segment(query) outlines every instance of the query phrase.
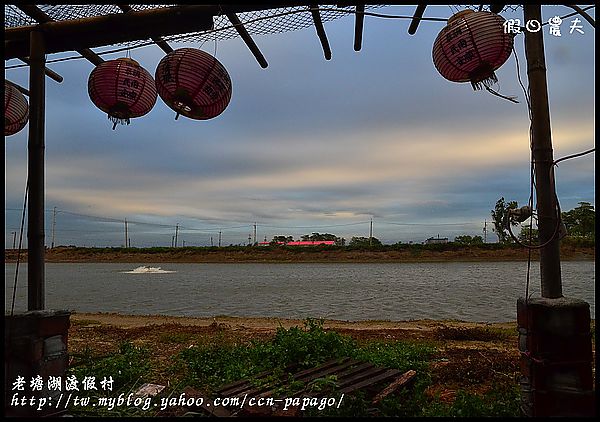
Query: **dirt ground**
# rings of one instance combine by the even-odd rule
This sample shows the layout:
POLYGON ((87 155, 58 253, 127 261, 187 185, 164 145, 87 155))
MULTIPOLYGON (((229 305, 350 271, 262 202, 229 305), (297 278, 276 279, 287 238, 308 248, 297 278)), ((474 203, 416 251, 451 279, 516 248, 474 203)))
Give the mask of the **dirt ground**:
MULTIPOLYGON (((452 401, 458 389, 481 394, 500 384, 510 383, 517 386, 519 372, 516 323, 471 323, 452 321, 419 320, 394 322, 390 321, 367 321, 355 322, 324 320, 324 328, 351 336, 360 342, 371 340, 403 340, 433 344, 438 349, 432 360, 433 385, 429 388, 431 395, 439 393, 442 400, 452 401)), ((86 348, 108 352, 116 350, 120 342, 127 340, 150 349, 153 362, 153 383, 169 385, 170 377, 166 371, 171 362, 171 358, 180 351, 193 345, 210 344, 216 340, 233 344, 242 344, 252 339, 269 339, 280 325, 286 328, 294 326, 303 327, 303 321, 290 319, 219 317, 211 318, 198 318, 159 316, 138 316, 107 313, 76 313, 71 316, 71 327, 69 333, 69 349, 71 354, 81 352, 86 348)))

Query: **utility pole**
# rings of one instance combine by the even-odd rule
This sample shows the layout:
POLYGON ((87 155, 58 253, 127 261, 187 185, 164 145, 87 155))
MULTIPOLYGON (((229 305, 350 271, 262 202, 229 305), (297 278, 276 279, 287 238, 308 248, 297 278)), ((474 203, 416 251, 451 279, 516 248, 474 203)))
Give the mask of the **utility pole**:
POLYGON ((129 240, 128 233, 128 226, 126 217, 124 222, 125 228, 125 242, 124 247, 127 248, 128 246, 128 238, 129 240))
POLYGON ((182 241, 182 246, 185 247, 185 240, 182 241))
POLYGON ((174 243, 174 247, 177 247, 178 239, 178 231, 179 227, 177 222, 176 226, 176 230, 174 240, 175 238, 174 243))
POLYGON ((221 247, 221 233, 223 232, 219 231, 218 243, 218 247, 221 247))
POLYGON ((370 224, 370 228, 369 241, 369 245, 372 246, 373 228, 373 220, 371 217, 370 224))
MULTIPOLYGON (((525 54, 527 62, 530 114, 531 153, 534 170, 536 192, 540 259, 541 297, 520 297, 517 302, 517 314, 521 375, 521 409, 526 416, 595 416, 595 397, 593 389, 592 350, 590 323, 590 305, 583 300, 564 297, 562 293, 559 239, 559 225, 560 221, 553 177, 553 157, 543 36, 543 30, 533 31, 525 30, 525 54)), ((524 4, 524 22, 543 22, 540 4, 524 4)))
POLYGON ((16 232, 12 232, 13 236, 13 244, 12 249, 16 249, 16 236, 17 232, 15 231, 16 232))
POLYGON ((175 240, 175 235, 173 235, 172 238, 171 246, 173 249, 175 240))
POLYGON ((487 243, 487 220, 485 220, 484 223, 483 233, 484 237, 484 243, 487 243))
MULTIPOLYGON (((535 177, 539 239, 541 244, 549 243, 540 250, 541 296, 545 298, 557 298, 562 297, 561 275, 559 241, 556 229, 558 225, 557 205, 555 199, 555 188, 551 173, 553 166, 553 155, 545 60, 543 40, 543 31, 533 32, 525 30, 525 51, 527 63, 531 110, 531 139, 532 158, 535 165, 535 177)), ((532 20, 542 22, 541 13, 541 5, 524 5, 524 16, 525 22, 532 20)))
POLYGON ((55 244, 55 233, 56 215, 56 207, 54 207, 53 209, 53 213, 52 232, 52 236, 51 245, 51 249, 53 249, 55 244))
POLYGON ((210 236, 210 244, 212 248, 213 246, 213 236, 210 236))
POLYGON ((253 245, 257 244, 256 243, 257 231, 257 225, 255 221, 253 228, 253 245))

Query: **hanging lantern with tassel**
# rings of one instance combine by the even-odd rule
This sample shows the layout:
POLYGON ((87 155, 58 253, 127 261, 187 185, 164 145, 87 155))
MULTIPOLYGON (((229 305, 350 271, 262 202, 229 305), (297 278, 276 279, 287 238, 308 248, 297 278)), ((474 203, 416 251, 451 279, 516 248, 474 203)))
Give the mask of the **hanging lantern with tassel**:
POLYGON ((465 82, 470 81, 474 89, 490 88, 493 83, 497 82, 497 78, 494 72, 509 58, 513 47, 513 34, 505 32, 503 24, 506 20, 497 14, 485 11, 474 11, 468 9, 457 13, 448 19, 448 25, 438 34, 433 47, 433 61, 436 68, 443 77, 454 82, 465 82))
POLYGON ((130 124, 130 118, 140 117, 148 113, 156 103, 157 97, 156 87, 152 75, 131 58, 120 58, 115 60, 106 61, 98 65, 91 73, 88 80, 88 92, 91 100, 99 109, 107 113, 109 118, 113 123, 113 131, 117 123, 124 124, 130 124))
POLYGON ((232 85, 231 80, 224 66, 213 56, 199 49, 183 48, 168 53, 159 63, 155 73, 155 78, 158 94, 165 103, 177 113, 175 119, 181 114, 189 118, 199 120, 205 120, 213 118, 222 113, 229 103, 232 93, 232 85))
POLYGON ((9 81, 5 80, 5 136, 13 135, 23 129, 27 123, 29 115, 29 108, 28 103, 24 95, 9 81))

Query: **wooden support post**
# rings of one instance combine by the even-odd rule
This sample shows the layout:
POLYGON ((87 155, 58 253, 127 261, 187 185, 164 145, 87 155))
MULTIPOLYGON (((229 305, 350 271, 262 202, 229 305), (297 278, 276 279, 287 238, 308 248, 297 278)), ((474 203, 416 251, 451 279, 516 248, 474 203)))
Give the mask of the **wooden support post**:
POLYGON ((332 56, 330 47, 328 41, 321 18, 319 10, 318 5, 314 4, 310 4, 310 9, 315 27, 323 49, 325 58, 326 60, 330 60, 332 56))
MULTIPOLYGON (((551 175, 553 160, 550 119, 543 38, 543 31, 533 32, 525 30, 525 51, 527 62, 527 72, 529 84, 531 111, 532 155, 535 167, 535 175, 539 238, 541 244, 547 244, 540 251, 541 295, 545 298, 557 298, 562 297, 560 254, 558 234, 559 219, 557 213, 557 208, 555 188, 551 175)), ((524 18, 525 22, 532 20, 542 21, 541 14, 541 5, 529 5, 524 6, 524 18)))
POLYGON ((268 67, 268 63, 251 37, 235 13, 227 13, 226 16, 234 26, 240 36, 246 44, 262 68, 268 67))
POLYGON ((43 310, 45 305, 45 269, 44 265, 45 255, 44 210, 45 197, 44 180, 45 128, 45 44, 43 34, 38 31, 31 31, 30 36, 30 80, 29 84, 30 92, 30 103, 28 153, 29 194, 28 205, 28 311, 43 310))
POLYGON ((356 6, 355 15, 355 25, 354 48, 355 51, 361 51, 362 40, 364 21, 364 15, 365 5, 361 4, 356 6))

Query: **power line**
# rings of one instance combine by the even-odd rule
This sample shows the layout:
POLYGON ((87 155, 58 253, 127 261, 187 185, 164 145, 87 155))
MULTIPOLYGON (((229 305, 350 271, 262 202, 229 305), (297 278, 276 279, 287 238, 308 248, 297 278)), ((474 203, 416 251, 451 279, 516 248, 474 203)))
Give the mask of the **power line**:
POLYGON ((405 226, 434 226, 432 227, 441 226, 459 226, 478 225, 481 223, 477 222, 454 223, 405 223, 393 222, 378 220, 379 223, 383 223, 387 224, 405 226))
POLYGON ((318 226, 275 226, 271 225, 261 224, 261 226, 270 228, 289 229, 301 228, 305 229, 324 228, 336 227, 349 226, 359 225, 368 223, 370 221, 366 220, 368 221, 362 221, 354 223, 337 224, 318 226))

